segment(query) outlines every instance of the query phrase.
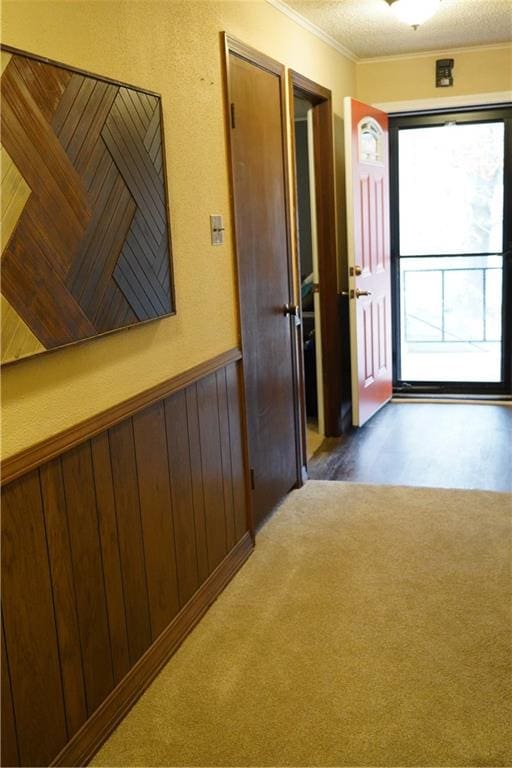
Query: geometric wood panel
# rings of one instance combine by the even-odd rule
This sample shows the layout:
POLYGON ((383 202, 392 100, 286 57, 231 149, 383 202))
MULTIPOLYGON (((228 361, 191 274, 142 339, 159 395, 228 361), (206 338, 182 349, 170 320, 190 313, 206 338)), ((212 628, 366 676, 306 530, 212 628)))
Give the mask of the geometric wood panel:
POLYGON ((2 361, 16 359, 20 357, 43 352, 45 348, 43 346, 16 312, 10 305, 4 295, 0 295, 0 313, 2 326, 1 341, 1 347, 2 361))
POLYGON ((16 343, 3 345, 2 362, 8 362, 169 314, 174 311, 166 185, 163 161, 161 105, 159 96, 8 49, 2 49, 1 100, 1 149, 2 235, 1 250, 2 294, 11 312, 7 340, 13 335, 13 323, 16 318, 16 343))
POLYGON ((10 157, 4 147, 0 144, 1 186, 1 251, 2 253, 15 228, 19 218, 31 191, 10 157))
POLYGON ((3 618, 2 711, 2 765, 45 766, 74 738, 78 738, 117 686, 122 685, 177 616, 184 623, 188 605, 246 535, 248 528, 242 430, 240 364, 232 362, 141 409, 2 487, 2 614, 3 618))

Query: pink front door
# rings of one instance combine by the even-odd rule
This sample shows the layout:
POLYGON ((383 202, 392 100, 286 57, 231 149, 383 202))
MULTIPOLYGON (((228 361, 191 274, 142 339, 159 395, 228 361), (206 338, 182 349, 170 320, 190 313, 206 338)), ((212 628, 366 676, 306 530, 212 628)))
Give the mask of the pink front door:
POLYGON ((391 302, 389 210, 388 116, 379 110, 350 98, 345 98, 345 142, 350 315, 353 422, 354 426, 361 426, 392 397, 391 302))

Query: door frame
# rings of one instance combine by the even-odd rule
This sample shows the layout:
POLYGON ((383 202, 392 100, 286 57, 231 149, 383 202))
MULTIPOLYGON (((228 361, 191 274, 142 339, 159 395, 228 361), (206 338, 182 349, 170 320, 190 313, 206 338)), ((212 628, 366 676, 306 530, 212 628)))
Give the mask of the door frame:
MULTIPOLYGON (((223 90, 225 113, 225 136, 229 170, 228 179, 230 198, 230 212, 235 260, 237 310, 240 346, 242 353, 242 362, 244 447, 246 466, 250 516, 253 536, 256 528, 251 489, 252 483, 249 471, 249 449, 246 390, 244 376, 244 352, 247 347, 247 340, 244 336, 243 309, 240 298, 241 294, 240 277, 241 271, 236 226, 234 191, 234 177, 235 173, 231 137, 231 122, 233 118, 231 107, 230 76, 230 55, 233 54, 255 66, 274 74, 279 78, 282 133, 283 174, 285 197, 287 276, 289 298, 292 303, 295 297, 291 243, 291 223, 289 194, 290 178, 288 154, 288 133, 286 116, 285 69, 284 65, 230 35, 226 32, 220 32, 223 72, 223 90)), ((295 465, 296 483, 294 487, 298 488, 302 486, 304 481, 303 468, 304 464, 300 398, 299 357, 295 334, 291 333, 292 384, 295 433, 294 437, 296 458, 295 465)))
POLYGON ((509 105, 491 105, 485 106, 468 106, 457 109, 443 109, 389 114, 390 193, 391 274, 392 288, 393 368, 393 394, 412 394, 419 395, 425 392, 434 394, 477 395, 512 394, 512 110, 509 105), (400 369, 400 349, 401 335, 399 252, 399 189, 398 136, 400 128, 411 127, 425 127, 439 125, 441 121, 452 121, 462 123, 477 123, 492 120, 493 116, 504 121, 505 136, 504 173, 503 272, 502 339, 503 358, 502 363, 502 382, 415 382, 405 389, 397 375, 400 369))
MULTIPOLYGON (((290 68, 288 76, 289 112, 291 143, 293 220, 296 250, 296 293, 302 313, 301 303, 297 185, 294 96, 300 96, 312 104, 317 241, 320 301, 320 321, 323 375, 322 380, 325 436, 337 436, 341 435, 342 358, 340 297, 338 290, 338 265, 337 252, 332 99, 331 91, 290 68)), ((302 325, 298 330, 301 397, 301 414, 304 442, 306 433, 306 418, 304 388, 304 370, 302 350, 302 325)), ((303 450, 307 458, 307 451, 304 444, 303 450)))

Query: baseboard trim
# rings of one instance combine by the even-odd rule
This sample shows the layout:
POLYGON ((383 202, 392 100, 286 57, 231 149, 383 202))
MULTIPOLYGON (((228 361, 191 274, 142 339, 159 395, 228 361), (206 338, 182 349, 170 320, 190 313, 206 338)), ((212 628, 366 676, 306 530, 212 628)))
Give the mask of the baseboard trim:
POLYGON ((182 389, 231 363, 239 361, 242 356, 240 349, 234 348, 202 363, 178 375, 166 380, 67 429, 11 456, 4 459, 1 464, 1 484, 5 485, 49 460, 102 432, 146 407, 182 389))
POLYGON ((68 743, 51 764, 53 766, 79 766, 86 765, 139 698, 222 591, 252 552, 254 544, 248 531, 212 573, 187 604, 94 713, 68 743))

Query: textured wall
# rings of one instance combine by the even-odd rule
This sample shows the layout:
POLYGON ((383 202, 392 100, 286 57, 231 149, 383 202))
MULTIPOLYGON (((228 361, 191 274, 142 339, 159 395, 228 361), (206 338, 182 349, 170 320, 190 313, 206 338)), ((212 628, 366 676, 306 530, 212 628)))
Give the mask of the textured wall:
POLYGON ((361 62, 356 65, 357 89, 357 98, 368 103, 458 96, 512 90, 512 45, 499 47, 489 47, 476 50, 456 51, 412 57, 381 59, 366 63, 361 62), (435 88, 435 61, 440 58, 454 58, 454 87, 444 88, 435 88))
POLYGON ((223 105, 219 32, 224 30, 333 90, 337 144, 338 199, 343 199, 341 115, 343 96, 355 94, 355 65, 261 0, 102 0, 6 0, 3 5, 2 42, 78 67, 161 93, 164 116, 176 293, 176 316, 84 343, 8 367, 3 373, 4 456, 10 455, 237 344, 236 296, 223 105), (226 220, 226 245, 210 247, 208 215, 221 212, 226 220))

